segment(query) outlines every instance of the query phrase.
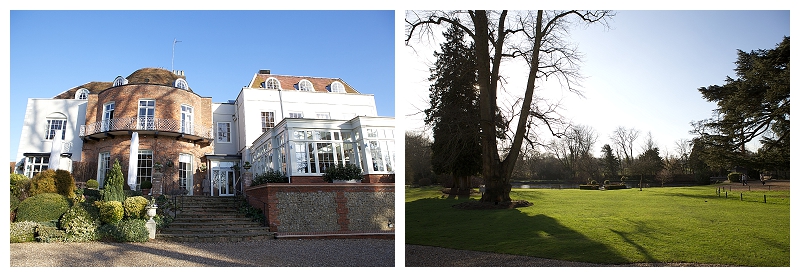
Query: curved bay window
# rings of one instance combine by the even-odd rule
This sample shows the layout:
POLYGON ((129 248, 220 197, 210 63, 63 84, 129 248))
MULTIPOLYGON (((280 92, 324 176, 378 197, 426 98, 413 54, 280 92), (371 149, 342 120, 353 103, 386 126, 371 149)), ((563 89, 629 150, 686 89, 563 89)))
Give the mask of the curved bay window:
POLYGON ((354 149, 354 144, 350 132, 334 130, 294 130, 292 133, 292 143, 294 154, 294 173, 307 174, 324 173, 326 169, 337 164, 341 165, 348 164, 359 164, 356 160, 357 156, 354 149))

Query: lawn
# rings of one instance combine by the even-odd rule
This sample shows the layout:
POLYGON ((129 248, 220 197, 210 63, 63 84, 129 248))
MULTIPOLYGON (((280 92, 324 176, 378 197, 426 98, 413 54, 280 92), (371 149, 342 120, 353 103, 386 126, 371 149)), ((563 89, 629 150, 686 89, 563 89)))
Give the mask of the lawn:
POLYGON ((478 197, 474 196, 469 199, 444 199, 436 187, 406 189, 406 243, 576 261, 609 264, 620 264, 646 262, 678 262, 751 266, 789 266, 789 252, 790 246, 789 191, 736 191, 725 197, 724 192, 719 197, 715 186, 632 189, 605 191, 595 191, 571 189, 514 189, 511 193, 512 199, 524 199, 534 204, 530 207, 502 210, 461 210, 450 207, 462 201, 476 201, 478 197))

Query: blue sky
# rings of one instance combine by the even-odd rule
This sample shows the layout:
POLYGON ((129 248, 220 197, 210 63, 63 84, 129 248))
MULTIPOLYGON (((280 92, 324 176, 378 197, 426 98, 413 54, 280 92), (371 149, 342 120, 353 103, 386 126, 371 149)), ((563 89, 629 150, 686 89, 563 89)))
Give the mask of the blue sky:
MULTIPOLYGON (((665 149, 673 155, 677 139, 692 139, 690 122, 710 118, 716 105, 705 101, 697 89, 704 86, 724 84, 726 76, 735 77, 734 71, 738 48, 745 51, 774 48, 785 36, 790 36, 789 11, 641 11, 619 10, 607 29, 601 26, 573 27, 569 38, 583 55, 580 73, 586 78, 581 82, 584 98, 563 91, 557 83, 547 82, 537 94, 553 101, 561 101, 561 114, 572 123, 591 126, 599 136, 593 151, 598 155, 603 144, 613 145, 609 137, 617 127, 634 128, 641 132, 634 149, 638 151, 649 131, 663 154, 665 149)), ((427 106, 427 66, 436 60, 420 46, 415 54, 406 46, 400 52, 408 58, 398 60, 407 70, 399 71, 398 85, 409 85, 404 89, 418 92, 407 103, 401 102, 398 114, 407 115, 427 106)), ((500 74, 507 76, 506 96, 521 95, 527 75, 521 65, 512 65, 500 74)), ((408 130, 422 130, 421 115, 415 115, 406 122, 408 130)), ((440 39, 431 49, 439 49, 440 39)), ((543 139, 548 142, 553 137, 548 135, 543 139)))
POLYGON ((212 97, 214 102, 224 102, 235 97, 259 69, 270 69, 273 74, 341 78, 361 93, 374 94, 379 116, 394 116, 395 64, 395 11, 384 11, 10 11, 10 157, 16 156, 27 98, 50 98, 66 90, 91 81, 112 81, 117 76, 127 76, 138 69, 148 67, 172 68, 173 39, 181 41, 175 44, 174 69, 184 71, 191 89, 200 95, 212 97))

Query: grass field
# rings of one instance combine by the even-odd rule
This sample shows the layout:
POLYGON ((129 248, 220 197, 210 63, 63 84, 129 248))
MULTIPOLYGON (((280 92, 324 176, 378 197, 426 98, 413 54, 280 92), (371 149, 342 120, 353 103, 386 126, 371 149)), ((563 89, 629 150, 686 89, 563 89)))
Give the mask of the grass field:
POLYGON ((609 264, 620 264, 646 262, 678 262, 751 266, 789 266, 790 240, 789 191, 733 191, 725 198, 724 192, 718 196, 716 186, 651 188, 604 191, 541 189, 513 189, 510 198, 517 200, 524 199, 534 204, 530 207, 501 210, 461 210, 450 207, 462 201, 476 201, 477 195, 470 199, 444 199, 438 187, 406 188, 406 243, 576 261, 609 264))

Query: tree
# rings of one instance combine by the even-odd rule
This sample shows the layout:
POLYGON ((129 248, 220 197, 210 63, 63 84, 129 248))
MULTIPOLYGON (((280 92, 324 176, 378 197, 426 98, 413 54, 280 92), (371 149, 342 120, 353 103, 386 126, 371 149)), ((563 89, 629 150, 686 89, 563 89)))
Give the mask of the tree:
POLYGON ((745 52, 739 49, 735 70, 736 78, 726 77, 725 84, 698 88, 704 99, 717 104, 713 118, 691 123, 694 127, 693 133, 697 134, 711 153, 702 157, 709 165, 722 163, 746 165, 753 162, 745 148, 745 144, 760 137, 761 146, 760 153, 770 153, 770 159, 783 161, 775 167, 789 169, 789 137, 790 93, 789 87, 790 79, 790 50, 789 37, 785 37, 774 49, 745 52))
POLYGON ((615 156, 611 147, 609 144, 605 144, 601 149, 602 155, 603 173, 606 178, 617 175, 619 170, 619 159, 615 156))
POLYGON ((405 135, 405 168, 406 184, 414 184, 425 178, 433 179, 434 175, 431 168, 431 143, 430 139, 421 133, 406 132, 405 135))
POLYGON ((468 193, 471 189, 468 178, 475 175, 480 171, 481 163, 479 128, 478 92, 476 88, 476 70, 474 46, 464 42, 464 31, 451 25, 443 34, 447 41, 441 45, 441 52, 433 53, 437 58, 435 67, 431 69, 431 75, 428 81, 434 81, 430 88, 430 107, 425 110, 425 123, 432 127, 434 140, 431 146, 432 151, 431 162, 433 171, 438 174, 450 174, 454 180, 454 186, 451 190, 451 194, 468 193))
MULTIPOLYGON (((549 114, 541 111, 533 102, 533 94, 540 78, 555 77, 563 81, 570 91, 578 92, 572 84, 578 78, 577 69, 578 53, 562 39, 566 34, 571 18, 577 18, 579 22, 592 23, 606 23, 606 19, 614 15, 608 11, 560 11, 546 12, 542 11, 514 13, 510 15, 508 11, 493 11, 472 10, 447 12, 439 11, 427 12, 423 14, 411 11, 407 13, 406 44, 415 35, 430 34, 431 25, 448 24, 464 31, 473 41, 475 48, 479 94, 480 121, 480 143, 482 159, 482 176, 486 185, 486 190, 480 201, 487 202, 507 202, 512 200, 509 195, 511 188, 510 179, 523 142, 530 136, 532 121, 539 120, 549 127, 549 122, 556 119, 549 114), (501 81, 500 71, 503 61, 519 57, 525 59, 529 66, 526 86, 519 113, 498 117, 503 113, 497 108, 498 88, 501 81), (511 143, 501 159, 497 138, 502 138, 506 135, 497 131, 499 121, 511 122, 511 117, 516 117, 516 128, 510 129, 511 124, 499 124, 501 126, 509 126, 507 130, 511 143)), ((551 133, 556 133, 550 128, 551 133)))
POLYGON ((624 157, 624 161, 622 169, 623 171, 627 168, 631 166, 635 157, 633 151, 633 145, 635 141, 638 137, 640 132, 634 128, 628 129, 620 126, 615 129, 613 133, 610 137, 621 153, 620 158, 624 157))
POLYGON ((563 138, 554 140, 551 146, 551 150, 562 163, 564 167, 570 174, 568 177, 578 180, 585 180, 592 177, 596 171, 594 158, 591 153, 594 145, 597 139, 597 135, 591 127, 582 125, 578 125, 568 130, 563 138))
POLYGON ((104 186, 104 190, 102 194, 103 201, 116 201, 123 202, 125 199, 125 195, 123 190, 123 186, 125 181, 119 162, 119 160, 115 160, 115 162, 111 169, 108 173, 105 179, 104 186))

